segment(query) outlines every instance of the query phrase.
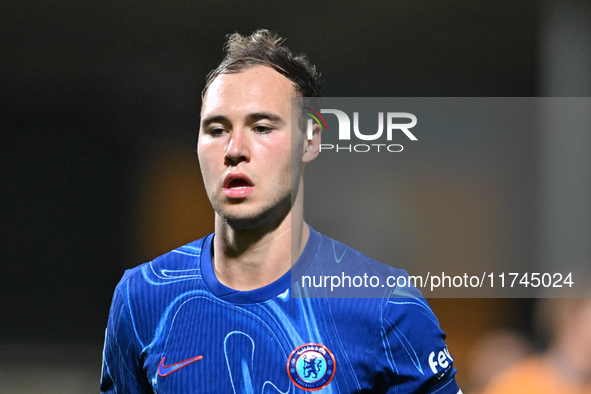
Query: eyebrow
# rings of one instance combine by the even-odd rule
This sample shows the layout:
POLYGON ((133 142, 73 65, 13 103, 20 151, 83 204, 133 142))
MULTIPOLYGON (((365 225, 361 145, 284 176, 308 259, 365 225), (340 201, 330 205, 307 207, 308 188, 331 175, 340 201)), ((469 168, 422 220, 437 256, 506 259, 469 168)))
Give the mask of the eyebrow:
POLYGON ((283 119, 278 115, 272 113, 266 112, 259 112, 257 113, 252 113, 247 116, 247 120, 252 120, 267 119, 273 122, 282 123, 283 123, 283 119))
MULTIPOLYGON (((273 113, 267 112, 257 112, 255 113, 251 113, 247 115, 246 119, 250 121, 254 121, 262 119, 267 119, 273 122, 280 123, 284 123, 283 119, 278 115, 273 113)), ((202 120, 201 125, 206 126, 212 123, 217 122, 223 123, 230 121, 227 117, 223 115, 214 115, 206 117, 202 120)))
POLYGON ((209 116, 205 118, 201 121, 201 125, 204 126, 205 126, 211 123, 218 122, 222 123, 228 121, 228 118, 224 116, 220 115, 216 115, 212 116, 209 116))

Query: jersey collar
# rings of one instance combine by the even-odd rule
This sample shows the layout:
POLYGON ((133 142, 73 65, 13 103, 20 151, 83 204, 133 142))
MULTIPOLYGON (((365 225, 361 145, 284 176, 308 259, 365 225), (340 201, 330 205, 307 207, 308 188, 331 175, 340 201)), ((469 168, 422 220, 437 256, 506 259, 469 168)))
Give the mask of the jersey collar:
POLYGON ((203 279, 206 285, 213 295, 226 301, 239 304, 247 304, 264 302, 283 294, 291 287, 293 274, 295 279, 301 277, 308 269, 316 257, 320 246, 322 236, 310 227, 310 233, 304 249, 294 266, 285 274, 273 283, 258 289, 247 291, 240 291, 232 289, 222 284, 216 277, 213 269, 212 256, 212 247, 215 234, 211 234, 205 238, 200 261, 203 279))

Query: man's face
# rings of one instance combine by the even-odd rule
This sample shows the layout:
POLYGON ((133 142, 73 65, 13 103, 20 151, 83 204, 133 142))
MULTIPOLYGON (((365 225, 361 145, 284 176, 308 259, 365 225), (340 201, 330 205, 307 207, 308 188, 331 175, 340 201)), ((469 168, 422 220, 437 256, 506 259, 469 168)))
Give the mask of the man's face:
POLYGON ((203 100, 198 148, 198 154, 206 191, 214 209, 227 222, 238 230, 258 227, 275 216, 286 214, 290 209, 292 187, 291 158, 297 151, 292 153, 291 128, 291 98, 296 95, 293 85, 288 79, 269 67, 256 66, 236 74, 221 74, 211 84, 203 100))

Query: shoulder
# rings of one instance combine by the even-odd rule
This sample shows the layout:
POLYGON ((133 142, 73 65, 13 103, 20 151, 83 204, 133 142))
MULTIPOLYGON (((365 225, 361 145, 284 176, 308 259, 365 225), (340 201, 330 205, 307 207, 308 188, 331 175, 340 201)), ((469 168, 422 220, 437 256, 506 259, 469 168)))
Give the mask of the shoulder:
POLYGON ((200 261, 205 241, 209 239, 211 235, 179 247, 150 261, 125 271, 117 287, 116 292, 123 292, 129 294, 134 294, 143 293, 150 289, 154 289, 164 285, 170 285, 189 280, 201 279, 201 266, 200 261))
POLYGON ((165 314, 169 305, 180 297, 203 290, 200 259, 202 254, 202 246, 207 238, 201 239, 180 247, 153 260, 126 271, 116 288, 111 306, 109 322, 112 331, 117 333, 117 338, 132 337, 139 343, 140 350, 154 334, 154 330, 163 314, 165 314))
POLYGON ((317 233, 318 244, 314 262, 308 272, 313 277, 322 277, 323 281, 322 286, 313 280, 304 282, 304 286, 311 282, 313 289, 309 292, 320 297, 331 298, 332 311, 336 318, 342 314, 353 321, 362 321, 363 332, 347 325, 347 335, 357 338, 365 337, 368 344, 372 331, 378 340, 370 345, 376 348, 383 347, 385 357, 381 361, 387 370, 396 371, 401 380, 398 384, 407 385, 411 392, 413 384, 420 384, 423 389, 448 387, 441 392, 458 392, 457 386, 453 380, 455 373, 453 366, 453 358, 445 344, 445 336, 434 313, 418 289, 409 283, 409 276, 405 270, 386 265, 340 242, 317 233))
POLYGON ((333 239, 311 229, 319 239, 318 255, 324 264, 330 264, 341 269, 345 268, 367 268, 378 274, 387 275, 394 273, 403 273, 404 271, 378 261, 365 255, 365 254, 339 241, 333 239))
POLYGON ((317 284, 322 277, 322 286, 315 286, 325 288, 330 284, 328 297, 344 297, 379 298, 392 296, 393 291, 395 296, 399 297, 422 298, 420 291, 410 284, 408 273, 404 270, 378 261, 351 247, 329 237, 322 235, 311 228, 310 239, 310 248, 306 247, 300 259, 310 263, 301 262, 305 269, 301 266, 294 270, 297 276, 317 279, 317 284))

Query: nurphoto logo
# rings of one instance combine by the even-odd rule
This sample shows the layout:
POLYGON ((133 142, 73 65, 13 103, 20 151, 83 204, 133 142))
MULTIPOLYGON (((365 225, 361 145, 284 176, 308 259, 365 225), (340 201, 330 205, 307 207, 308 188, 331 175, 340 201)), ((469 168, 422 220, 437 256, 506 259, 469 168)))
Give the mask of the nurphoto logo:
MULTIPOLYGON (((335 115, 338 123, 338 141, 352 141, 352 136, 351 129, 353 130, 354 140, 367 141, 376 141, 383 138, 382 137, 386 129, 385 142, 391 142, 395 133, 402 132, 406 137, 412 141, 417 141, 416 137, 409 129, 413 128, 417 123, 417 117, 411 113, 403 112, 387 112, 384 117, 384 112, 378 112, 378 131, 369 133, 369 130, 360 131, 359 120, 359 112, 353 112, 353 125, 352 129, 349 115, 343 111, 338 109, 320 109, 320 112, 308 107, 303 107, 303 114, 308 116, 306 135, 308 140, 312 139, 314 121, 318 124, 322 132, 328 132, 328 126, 326 121, 322 114, 330 114, 335 115), (399 123, 403 119, 409 120, 411 122, 399 123)), ((345 151, 362 153, 376 150, 374 151, 402 152, 403 146, 399 144, 375 143, 361 143, 357 144, 342 145, 340 144, 320 144, 320 151, 333 150, 337 152, 345 151)))

